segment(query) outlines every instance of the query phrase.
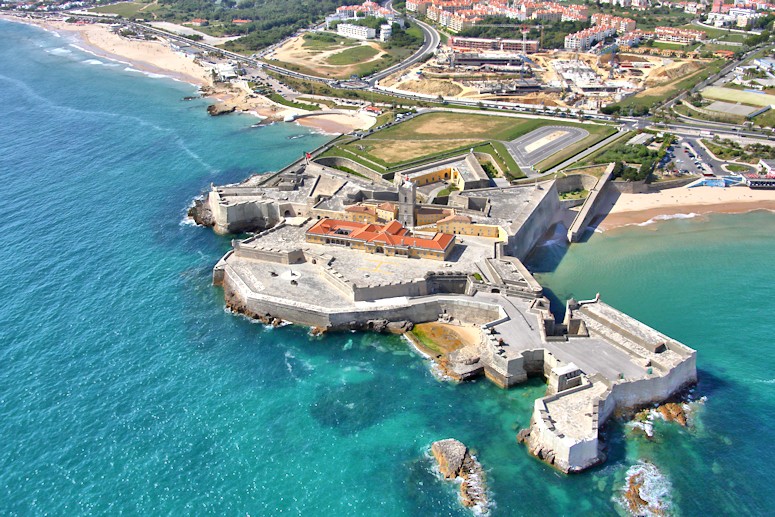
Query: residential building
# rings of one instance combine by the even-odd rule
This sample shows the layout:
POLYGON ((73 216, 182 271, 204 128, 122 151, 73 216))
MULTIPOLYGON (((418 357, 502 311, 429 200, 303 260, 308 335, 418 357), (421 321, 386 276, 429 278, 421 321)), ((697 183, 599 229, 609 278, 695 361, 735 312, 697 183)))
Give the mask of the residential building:
POLYGON ((337 24, 337 33, 342 36, 354 39, 362 40, 373 39, 376 37, 376 30, 372 28, 368 27, 344 23, 337 24))
POLYGON ((337 245, 376 254, 383 254, 389 256, 403 256, 413 258, 423 258, 435 260, 446 260, 449 255, 454 248, 456 239, 454 235, 440 232, 428 237, 422 237, 411 233, 400 222, 395 221, 382 225, 330 219, 325 218, 317 222, 305 232, 305 238, 307 242, 326 245, 337 245))

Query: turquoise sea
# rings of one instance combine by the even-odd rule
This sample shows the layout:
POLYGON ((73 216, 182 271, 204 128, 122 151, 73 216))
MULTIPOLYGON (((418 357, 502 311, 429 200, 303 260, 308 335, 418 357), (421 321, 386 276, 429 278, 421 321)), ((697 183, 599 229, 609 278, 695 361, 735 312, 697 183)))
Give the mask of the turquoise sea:
POLYGON ((678 515, 773 514, 771 479, 775 438, 775 321, 770 314, 775 215, 766 213, 671 221, 599 234, 569 249, 551 241, 536 252, 530 264, 557 297, 590 297, 600 290, 603 299, 699 350, 700 383, 696 395, 708 398, 696 411, 694 429, 657 422, 655 441, 630 436, 627 426, 612 426, 610 462, 583 475, 563 476, 529 457, 515 441, 517 431, 528 424, 533 400, 544 392, 539 380, 505 392, 483 381, 457 386, 434 379, 426 362, 397 338, 347 332, 312 339, 304 327, 265 328, 224 311, 222 292, 211 286, 211 267, 229 247, 229 240, 183 222, 191 199, 210 184, 238 181, 253 171, 275 170, 328 138, 289 123, 255 128, 252 116, 207 117, 204 101, 182 101, 194 88, 183 83, 145 75, 72 47, 70 40, 31 27, 0 21, 0 98, 4 99, 0 131, 0 173, 5 201, 0 236, 0 515, 19 515, 470 515, 456 500, 456 486, 437 480, 426 451, 433 440, 454 436, 474 448, 487 471, 495 515, 607 515, 625 513, 617 501, 628 469, 645 459, 659 469, 650 480, 678 515))

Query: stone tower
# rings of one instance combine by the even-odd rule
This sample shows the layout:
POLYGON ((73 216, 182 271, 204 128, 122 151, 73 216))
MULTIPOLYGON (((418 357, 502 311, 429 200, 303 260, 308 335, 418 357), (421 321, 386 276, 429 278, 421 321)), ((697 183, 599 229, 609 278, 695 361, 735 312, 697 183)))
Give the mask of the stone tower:
POLYGON ((414 228, 416 221, 415 217, 416 201, 416 185, 407 179, 399 181, 398 192, 399 197, 398 204, 398 220, 405 228, 414 228))

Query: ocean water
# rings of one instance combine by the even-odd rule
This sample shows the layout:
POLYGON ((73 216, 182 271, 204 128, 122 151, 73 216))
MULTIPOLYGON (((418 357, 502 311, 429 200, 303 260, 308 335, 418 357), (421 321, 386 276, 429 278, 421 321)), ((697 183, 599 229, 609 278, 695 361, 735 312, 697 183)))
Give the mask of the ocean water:
POLYGON ((170 514, 197 515, 470 515, 456 500, 457 486, 437 479, 427 450, 434 440, 455 436, 474 449, 487 470, 494 515, 623 514, 618 499, 627 471, 645 460, 654 464, 649 480, 668 498, 672 514, 772 514, 769 475, 773 458, 773 322, 768 313, 774 215, 761 213, 665 223, 599 235, 568 250, 558 245, 544 246, 531 262, 556 295, 587 297, 601 290, 604 299, 698 349, 701 380, 697 392, 707 398, 691 431, 656 422, 656 440, 631 437, 626 426, 612 426, 610 462, 578 477, 561 475, 530 457, 515 441, 517 431, 528 424, 533 400, 545 391, 539 380, 505 392, 483 381, 458 386, 435 379, 427 363, 398 338, 347 332, 313 339, 301 326, 270 329, 224 311, 222 292, 211 286, 211 268, 231 241, 183 221, 191 199, 210 184, 241 180, 251 172, 277 169, 328 138, 292 124, 252 127, 256 120, 248 116, 207 117, 204 100, 182 101, 194 88, 165 78, 148 76, 74 48, 69 39, 26 26, 0 21, 0 98, 5 100, 0 128, 0 175, 6 200, 0 240, 0 515, 170 514))

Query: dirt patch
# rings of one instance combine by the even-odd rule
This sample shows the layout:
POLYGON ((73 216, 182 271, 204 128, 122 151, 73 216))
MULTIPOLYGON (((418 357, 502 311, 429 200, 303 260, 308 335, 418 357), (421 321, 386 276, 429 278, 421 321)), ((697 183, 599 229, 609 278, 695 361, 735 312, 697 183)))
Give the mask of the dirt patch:
POLYGON ((438 322, 430 322, 415 325, 412 331, 419 340, 423 346, 432 350, 438 354, 447 354, 468 345, 477 343, 480 338, 480 331, 477 327, 469 326, 461 326, 438 322))
POLYGON ((482 139, 456 139, 434 140, 416 140, 412 141, 402 140, 380 140, 370 139, 375 145, 364 148, 369 154, 388 163, 395 163, 402 162, 425 156, 431 154, 448 150, 480 143, 482 139))
POLYGON ((443 80, 422 78, 418 80, 410 80, 404 81, 396 85, 397 88, 407 91, 424 94, 448 96, 457 96, 463 91, 462 87, 452 82, 443 80))
POLYGON ((649 87, 663 85, 685 77, 698 71, 703 68, 703 63, 695 61, 686 61, 684 62, 676 62, 661 68, 652 71, 644 82, 645 87, 649 87))
POLYGON ((342 46, 334 47, 329 50, 322 50, 318 48, 309 48, 304 46, 305 41, 301 36, 291 39, 274 52, 269 58, 284 63, 297 66, 302 72, 320 76, 338 78, 346 78, 353 74, 358 74, 359 70, 366 64, 377 61, 387 54, 376 42, 357 42, 351 46, 342 46), (343 65, 333 65, 329 63, 329 59, 338 54, 358 48, 358 46, 368 46, 377 51, 371 58, 355 63, 343 65))
POLYGON ((491 134, 500 130, 504 127, 504 121, 494 117, 478 116, 474 122, 470 116, 460 115, 433 114, 423 117, 419 117, 413 121, 412 132, 418 135, 432 135, 441 137, 446 136, 462 135, 471 136, 480 136, 485 139, 491 134))

